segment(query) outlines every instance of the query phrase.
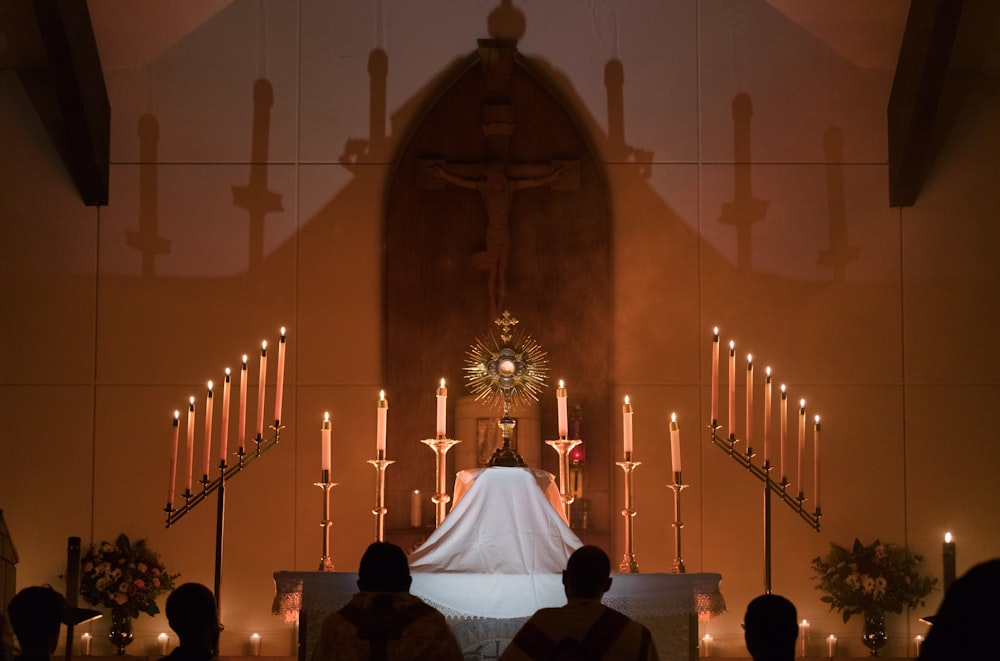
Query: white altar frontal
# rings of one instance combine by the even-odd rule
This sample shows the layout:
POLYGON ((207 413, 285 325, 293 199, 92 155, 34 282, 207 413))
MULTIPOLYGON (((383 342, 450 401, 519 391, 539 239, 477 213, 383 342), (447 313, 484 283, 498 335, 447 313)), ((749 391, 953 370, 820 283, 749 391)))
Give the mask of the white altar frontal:
MULTIPOLYGON (((538 469, 497 467, 460 472, 456 478, 455 505, 437 530, 409 556, 413 581, 410 591, 445 614, 468 660, 497 658, 529 616, 540 608, 565 605, 566 601, 560 575, 571 553, 582 544, 563 519, 561 502, 551 474, 538 469)), ((601 601, 643 623, 650 629, 662 660, 685 661, 697 658, 697 614, 724 612, 725 602, 719 590, 720 575, 713 573, 687 574, 614 574, 611 588, 601 601)), ((325 617, 345 605, 357 591, 355 572, 275 572, 276 592, 273 612, 299 622, 299 659, 310 660, 325 617)))

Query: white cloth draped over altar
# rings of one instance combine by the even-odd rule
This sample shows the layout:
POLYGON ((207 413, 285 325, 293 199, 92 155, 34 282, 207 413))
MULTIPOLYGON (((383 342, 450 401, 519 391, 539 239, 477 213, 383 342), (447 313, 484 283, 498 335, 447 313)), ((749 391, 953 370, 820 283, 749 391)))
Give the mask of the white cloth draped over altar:
MULTIPOLYGON (((410 591, 443 612, 451 624, 467 658, 499 654, 530 614, 540 608, 565 605, 566 601, 560 576, 570 555, 582 543, 565 522, 560 497, 551 474, 539 469, 493 467, 459 472, 456 481, 454 506, 439 528, 409 556, 413 581, 410 591)), ((726 607, 719 589, 720 575, 713 573, 688 574, 614 574, 611 588, 602 602, 646 624, 652 632, 662 659, 686 660, 696 653, 697 626, 692 627, 692 617, 699 613, 721 613, 726 607)), ((308 659, 324 617, 343 606, 356 591, 356 573, 276 572, 274 612, 289 619, 300 618, 300 658, 308 659)))

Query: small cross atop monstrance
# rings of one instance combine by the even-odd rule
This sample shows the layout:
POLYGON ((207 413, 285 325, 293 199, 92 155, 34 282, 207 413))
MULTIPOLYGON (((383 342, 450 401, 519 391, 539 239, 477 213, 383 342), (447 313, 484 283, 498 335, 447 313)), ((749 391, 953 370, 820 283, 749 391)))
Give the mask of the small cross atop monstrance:
POLYGON ((489 466, 524 467, 526 462, 511 446, 511 438, 516 422, 510 415, 512 406, 525 398, 537 401, 539 393, 544 386, 547 372, 546 354, 537 342, 527 334, 515 328, 519 322, 505 310, 501 317, 493 321, 500 330, 499 334, 492 333, 484 339, 477 339, 468 352, 465 370, 468 384, 478 402, 486 400, 502 406, 503 413, 498 423, 502 433, 502 446, 495 451, 489 462, 489 466))

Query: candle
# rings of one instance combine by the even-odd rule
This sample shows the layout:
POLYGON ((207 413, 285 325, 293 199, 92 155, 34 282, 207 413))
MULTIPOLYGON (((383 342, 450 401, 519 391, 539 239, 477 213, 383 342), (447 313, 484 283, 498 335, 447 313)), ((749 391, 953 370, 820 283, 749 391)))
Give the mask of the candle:
POLYGON ((329 412, 325 412, 321 428, 321 467, 323 472, 324 480, 328 480, 330 470, 332 465, 331 452, 331 425, 329 412))
POLYGON ((441 378, 439 387, 436 393, 436 435, 438 439, 443 439, 447 438, 447 434, 446 430, 447 424, 446 419, 447 405, 447 389, 445 385, 445 379, 441 378))
POLYGON ((633 408, 628 395, 624 396, 623 413, 623 440, 625 460, 630 461, 633 448, 633 431, 632 424, 633 408))
POLYGON ((748 450, 752 448, 752 436, 753 418, 752 414, 753 404, 753 367, 752 354, 747 354, 747 371, 746 394, 746 446, 748 450))
POLYGON ((286 338, 286 328, 281 326, 278 350, 276 391, 275 400, 275 428, 280 427, 280 423, 282 406, 285 360, 286 338))
POLYGON ((420 490, 414 490, 411 494, 410 523, 411 527, 418 528, 422 525, 422 502, 420 490))
POLYGON ((167 654, 167 650, 169 637, 167 633, 161 632, 157 638, 159 646, 159 654, 162 656, 167 654))
POLYGON ((807 646, 807 641, 810 627, 810 623, 806 619, 802 619, 799 625, 799 634, 800 652, 799 656, 804 657, 806 656, 807 646))
POLYGON ((564 381, 560 379, 558 388, 556 390, 558 421, 558 434, 560 439, 567 439, 568 434, 567 392, 564 381))
POLYGON ((91 649, 92 635, 89 633, 84 633, 81 635, 82 655, 85 656, 91 656, 91 649))
POLYGON ((248 369, 247 365, 248 357, 245 353, 242 358, 240 381, 239 408, 238 419, 238 435, 239 450, 238 455, 243 456, 245 447, 246 406, 247 398, 247 383, 248 369))
POLYGON ((257 633, 253 633, 250 637, 250 652, 251 656, 260 656, 261 648, 261 636, 257 633))
POLYGON ((800 399, 797 452, 797 476, 796 483, 799 493, 804 493, 803 472, 803 466, 805 446, 805 419, 806 415, 804 399, 800 399))
POLYGON ((209 380, 206 401, 205 428, 203 461, 203 481, 207 482, 210 468, 211 445, 211 441, 213 414, 213 383, 209 380))
POLYGON ((712 355, 711 384, 711 418, 713 427, 717 426, 718 416, 718 380, 719 358, 719 350, 720 344, 718 327, 713 328, 712 355))
POLYGON ((729 376, 729 389, 728 394, 729 416, 729 434, 731 438, 735 437, 735 403, 736 399, 735 354, 735 345, 734 341, 730 341, 729 376))
POLYGON ((779 437, 780 471, 783 483, 787 476, 785 460, 785 456, 787 429, 787 394, 785 384, 780 384, 780 404, 779 437))
POLYGON ((376 449, 381 458, 383 457, 386 449, 386 431, 388 403, 383 389, 379 394, 379 398, 377 406, 377 438, 376 449))
POLYGON ((188 471, 187 490, 188 494, 192 492, 193 478, 193 455, 194 449, 195 399, 192 395, 189 401, 189 408, 187 420, 187 433, 186 442, 187 464, 188 471))
POLYGON ((225 375, 222 404, 221 423, 220 446, 220 468, 225 469, 228 449, 228 441, 229 423, 231 372, 228 366, 225 370, 225 375))
POLYGON ((917 634, 914 639, 915 657, 919 657, 923 640, 922 635, 917 634))
POLYGON ((835 635, 832 634, 827 637, 827 654, 830 659, 834 658, 836 652, 837 638, 835 635))
POLYGON ((264 419, 265 386, 266 376, 267 350, 267 343, 265 339, 262 343, 259 371, 259 382, 257 407, 256 428, 257 436, 258 440, 263 439, 264 419))
POLYGON ((169 511, 173 502, 176 484, 176 468, 179 440, 179 411, 175 411, 172 423, 172 450, 170 455, 168 488, 167 503, 167 510, 169 511))
POLYGON ((764 406, 764 462, 766 466, 770 461, 770 436, 771 420, 772 398, 772 384, 771 371, 770 367, 765 367, 765 373, 764 406))
POLYGON ((814 497, 816 510, 820 511, 820 420, 820 416, 816 415, 814 419, 813 439, 814 449, 814 497))
POLYGON ((681 458, 679 440, 679 427, 676 413, 672 413, 669 426, 670 434, 670 441, 672 468, 675 475, 681 473, 681 458))
POLYGON ((705 658, 710 657, 711 653, 710 646, 713 639, 711 635, 706 633, 702 638, 701 652, 701 656, 705 658))
POLYGON ((956 546, 951 533, 946 532, 943 545, 943 588, 946 592, 954 582, 956 577, 956 546))

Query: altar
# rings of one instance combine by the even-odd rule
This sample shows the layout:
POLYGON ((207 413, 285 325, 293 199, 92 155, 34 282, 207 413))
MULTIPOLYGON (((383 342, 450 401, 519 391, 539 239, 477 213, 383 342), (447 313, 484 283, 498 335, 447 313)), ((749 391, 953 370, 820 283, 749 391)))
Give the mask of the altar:
MULTIPOLYGON (((552 475, 543 470, 514 467, 496 467, 459 472, 456 481, 454 507, 436 531, 410 555, 411 592, 442 612, 450 624, 467 659, 490 659, 499 655, 527 619, 539 608, 563 606, 566 602, 560 575, 570 554, 582 544, 566 523, 552 475)), ((724 612, 725 602, 719 590, 720 575, 713 573, 687 574, 613 574, 612 586, 601 601, 649 627, 662 660, 687 661, 697 658, 697 614, 724 612)), ((357 591, 357 573, 277 571, 274 575, 276 590, 273 612, 299 622, 299 660, 310 660, 325 617, 345 605, 357 591)))

